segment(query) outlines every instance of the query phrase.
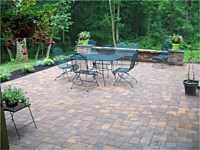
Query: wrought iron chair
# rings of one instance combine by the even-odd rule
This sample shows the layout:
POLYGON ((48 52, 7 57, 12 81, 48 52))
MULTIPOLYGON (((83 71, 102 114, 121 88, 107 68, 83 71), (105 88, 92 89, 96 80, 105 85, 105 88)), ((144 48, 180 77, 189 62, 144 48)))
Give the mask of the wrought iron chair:
POLYGON ((152 65, 153 67, 156 62, 161 64, 162 70, 164 68, 164 64, 167 64, 167 62, 169 55, 171 48, 172 50, 172 45, 171 41, 167 40, 163 42, 162 45, 161 51, 159 55, 155 56, 152 57, 153 63, 152 65))
POLYGON ((53 50, 55 57, 55 61, 58 65, 58 69, 59 68, 63 70, 63 72, 55 78, 55 80, 61 77, 62 75, 64 78, 65 74, 70 82, 72 80, 69 78, 71 78, 68 74, 68 73, 73 72, 78 69, 78 65, 74 64, 76 63, 72 64, 74 63, 69 59, 65 58, 63 51, 63 50, 57 47, 53 49, 53 50))
MULTIPOLYGON (((119 48, 127 48, 127 50, 125 49, 121 50, 117 50, 115 53, 118 55, 122 55, 123 57, 123 59, 122 59, 115 63, 118 64, 119 62, 120 61, 121 61, 121 66, 123 62, 123 61, 127 59, 130 59, 130 56, 132 59, 132 55, 133 51, 138 50, 138 43, 131 43, 127 44, 123 43, 120 43, 118 44, 119 48)), ((138 62, 136 59, 136 64, 138 64, 138 62)))
POLYGON ((96 46, 96 41, 92 40, 89 40, 88 43, 88 45, 96 46))
POLYGON ((86 68, 83 68, 83 66, 82 67, 80 63, 79 65, 79 69, 75 71, 73 72, 75 72, 75 76, 72 81, 72 83, 71 90, 75 84, 78 85, 83 85, 87 87, 87 92, 89 92, 90 88, 95 85, 99 86, 98 82, 96 76, 97 78, 98 72, 95 70, 89 70, 88 65, 88 61, 86 57, 79 53, 78 53, 73 56, 75 58, 77 58, 77 60, 83 60, 81 61, 85 62, 85 66, 84 66, 86 68), (83 79, 84 78, 80 75, 85 75, 85 78, 83 79), (89 76, 92 76, 92 81, 91 78, 89 76), (86 84, 86 83, 90 83, 91 84, 86 84), (85 81, 85 85, 84 83, 85 81))
POLYGON ((132 87, 133 87, 132 80, 135 80, 137 84, 138 81, 134 78, 134 77, 129 74, 129 70, 130 71, 134 68, 137 58, 138 54, 138 50, 135 50, 133 53, 131 60, 130 65, 129 67, 124 67, 122 66, 111 72, 114 74, 114 75, 116 79, 113 85, 114 85, 118 82, 122 81, 122 80, 130 84, 131 86, 132 87))

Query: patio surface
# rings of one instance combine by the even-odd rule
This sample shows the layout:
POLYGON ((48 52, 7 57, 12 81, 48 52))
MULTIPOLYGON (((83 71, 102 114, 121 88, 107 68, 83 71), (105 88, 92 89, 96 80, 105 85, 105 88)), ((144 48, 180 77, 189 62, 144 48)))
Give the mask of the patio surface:
MULTIPOLYGON (((2 84, 2 89, 7 85, 13 85, 23 88, 27 93, 30 99, 32 112, 38 128, 36 130, 33 123, 18 131, 21 137, 21 141, 18 138, 12 122, 7 120, 9 139, 11 149, 72 149, 76 150, 89 149, 105 150, 122 149, 199 149, 199 119, 200 115, 199 108, 199 90, 197 96, 186 96, 184 92, 183 79, 185 80, 188 64, 181 66, 166 66, 162 70, 158 63, 154 68, 151 63, 145 63, 139 62, 131 73, 140 83, 134 83, 134 88, 131 88, 130 85, 123 83, 113 86, 114 78, 110 73, 110 78, 106 78, 107 86, 104 86, 101 77, 98 77, 100 86, 92 88, 88 93, 85 88, 77 86, 70 90, 71 84, 66 78, 61 78, 56 81, 53 79, 62 71, 57 67, 55 67, 14 80, 2 84)), ((17 127, 19 128, 31 121, 31 118, 28 109, 24 109, 14 114, 17 127)), ((196 79, 200 80, 200 64, 195 64, 196 79)), ((7 118, 10 114, 5 112, 7 118)))

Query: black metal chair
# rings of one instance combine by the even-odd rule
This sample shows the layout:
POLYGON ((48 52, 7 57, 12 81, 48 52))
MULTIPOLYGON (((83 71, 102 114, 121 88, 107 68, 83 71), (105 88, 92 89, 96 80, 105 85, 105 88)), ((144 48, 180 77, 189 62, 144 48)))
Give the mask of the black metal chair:
POLYGON ((130 71, 134 68, 137 58, 138 54, 138 50, 135 50, 133 53, 131 60, 130 65, 129 67, 124 67, 122 66, 118 68, 111 72, 115 75, 116 79, 113 85, 117 84, 116 83, 116 82, 120 82, 122 80, 130 84, 131 86, 132 87, 133 87, 132 80, 135 80, 137 84, 138 81, 134 78, 134 77, 129 74, 129 70, 130 71))
POLYGON ((164 66, 164 64, 167 64, 167 62, 169 55, 171 48, 172 50, 172 45, 171 41, 167 40, 163 42, 162 45, 161 51, 159 55, 155 56, 152 57, 153 62, 152 66, 154 66, 155 63, 160 63, 163 70, 164 66))
POLYGON ((62 73, 55 78, 55 80, 61 77, 62 75, 64 78, 65 74, 70 82, 72 80, 70 79, 71 77, 67 74, 73 72, 78 69, 78 65, 74 63, 74 65, 72 61, 73 60, 67 59, 64 55, 63 50, 57 47, 53 49, 54 55, 55 55, 55 59, 54 59, 57 64, 58 64, 58 68, 62 69, 63 71, 62 73))
POLYGON ((89 70, 88 65, 88 61, 86 57, 79 53, 78 53, 73 56, 75 58, 77 58, 77 60, 80 60, 84 62, 85 64, 84 69, 83 66, 82 67, 80 63, 79 65, 79 69, 75 71, 73 72, 75 72, 75 76, 72 81, 72 83, 71 90, 75 84, 78 85, 82 85, 87 87, 87 92, 89 92, 90 88, 95 85, 99 86, 98 82, 96 76, 97 78, 98 72, 95 70, 89 70), (85 75, 85 78, 83 79, 82 75, 85 75), (91 78, 89 76, 92 76, 92 81, 91 78), (84 83, 85 81, 85 85, 84 83))

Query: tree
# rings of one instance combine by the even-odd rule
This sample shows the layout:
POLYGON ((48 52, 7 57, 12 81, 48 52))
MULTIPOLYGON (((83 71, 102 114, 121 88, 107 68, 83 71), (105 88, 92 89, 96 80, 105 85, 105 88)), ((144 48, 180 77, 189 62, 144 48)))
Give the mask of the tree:
POLYGON ((114 47, 116 47, 116 43, 119 39, 119 31, 120 15, 120 6, 121 0, 113 0, 115 1, 109 0, 109 7, 111 20, 112 32, 113 43, 114 47))

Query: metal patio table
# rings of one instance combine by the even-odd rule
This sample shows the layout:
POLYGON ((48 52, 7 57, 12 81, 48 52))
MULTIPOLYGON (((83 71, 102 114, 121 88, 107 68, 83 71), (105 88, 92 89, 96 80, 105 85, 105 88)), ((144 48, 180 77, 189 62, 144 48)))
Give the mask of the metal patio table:
POLYGON ((98 61, 102 62, 102 68, 103 66, 103 62, 106 61, 110 61, 112 62, 117 60, 123 57, 123 55, 112 54, 106 55, 106 54, 90 53, 80 53, 82 54, 78 53, 80 54, 78 55, 75 54, 75 55, 69 57, 69 59, 74 60, 83 60, 83 59, 84 56, 88 61, 89 60, 93 62, 92 69, 90 70, 96 70, 98 73, 102 75, 104 83, 104 85, 105 87, 106 83, 104 75, 104 70, 102 70, 102 73, 99 71, 96 63, 98 61), (82 57, 78 56, 81 55, 83 56, 83 57, 82 57))

